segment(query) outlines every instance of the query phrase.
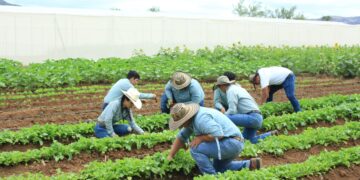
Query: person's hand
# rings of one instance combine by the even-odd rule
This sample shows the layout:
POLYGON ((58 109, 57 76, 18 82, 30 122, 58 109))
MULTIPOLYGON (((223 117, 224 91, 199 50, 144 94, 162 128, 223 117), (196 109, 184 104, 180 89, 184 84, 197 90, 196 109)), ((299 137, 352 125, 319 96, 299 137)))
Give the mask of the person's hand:
POLYGON ((195 148, 203 141, 201 137, 202 136, 196 136, 192 141, 190 144, 191 149, 192 148, 195 148))
POLYGON ((173 100, 169 100, 168 103, 169 108, 171 108, 175 105, 174 104, 173 100))
POLYGON ((221 108, 220 112, 221 111, 223 113, 227 112, 226 111, 225 108, 221 108))

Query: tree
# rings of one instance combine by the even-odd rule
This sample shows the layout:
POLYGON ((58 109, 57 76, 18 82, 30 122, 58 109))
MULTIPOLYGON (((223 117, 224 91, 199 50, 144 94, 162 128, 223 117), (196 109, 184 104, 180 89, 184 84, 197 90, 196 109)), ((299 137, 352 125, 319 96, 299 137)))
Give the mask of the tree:
POLYGON ((272 16, 273 18, 286 19, 305 19, 304 15, 302 14, 295 14, 295 12, 297 8, 296 6, 293 6, 289 9, 287 9, 283 7, 279 9, 275 9, 274 14, 272 16))
POLYGON ((325 21, 331 21, 332 17, 330 16, 324 16, 320 18, 322 19, 320 20, 325 21))
POLYGON ((160 8, 158 7, 152 7, 148 10, 151 12, 160 12, 160 8))
POLYGON ((292 8, 287 9, 283 7, 279 9, 271 10, 268 9, 264 7, 263 6, 260 2, 254 1, 253 1, 246 3, 245 0, 240 0, 238 4, 234 7, 234 12, 240 16, 257 17, 277 18, 286 19, 305 19, 304 15, 296 12, 297 7, 295 6, 290 7, 292 8))

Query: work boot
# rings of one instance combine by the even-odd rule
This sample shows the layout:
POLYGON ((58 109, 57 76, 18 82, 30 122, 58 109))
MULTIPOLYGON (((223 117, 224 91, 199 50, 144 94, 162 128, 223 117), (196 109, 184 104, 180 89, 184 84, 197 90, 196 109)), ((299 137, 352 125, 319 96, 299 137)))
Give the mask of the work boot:
POLYGON ((251 158, 250 161, 250 165, 249 169, 252 170, 256 170, 260 169, 262 165, 262 161, 261 158, 251 158))

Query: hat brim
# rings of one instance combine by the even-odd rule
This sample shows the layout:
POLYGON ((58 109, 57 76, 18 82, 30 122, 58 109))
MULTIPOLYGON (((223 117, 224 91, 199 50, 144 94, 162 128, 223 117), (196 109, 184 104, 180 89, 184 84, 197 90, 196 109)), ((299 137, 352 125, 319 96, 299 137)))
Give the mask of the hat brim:
POLYGON ((235 83, 235 80, 232 80, 228 82, 224 82, 218 83, 217 81, 216 85, 218 86, 218 85, 231 84, 235 83))
POLYGON ((177 85, 173 80, 171 82, 173 87, 178 90, 182 89, 188 86, 189 86, 189 85, 191 82, 192 78, 187 74, 186 75, 186 81, 182 84, 181 85, 177 85))
POLYGON ((136 100, 135 100, 125 91, 121 90, 125 96, 129 98, 129 99, 134 105, 137 109, 141 109, 142 107, 142 103, 140 99, 136 100))
POLYGON ((189 111, 184 117, 177 121, 174 121, 173 118, 170 119, 169 124, 169 129, 171 130, 175 130, 179 128, 179 127, 185 123, 191 118, 198 112, 200 107, 199 104, 195 103, 190 103, 192 104, 188 104, 190 111, 189 109, 189 111))

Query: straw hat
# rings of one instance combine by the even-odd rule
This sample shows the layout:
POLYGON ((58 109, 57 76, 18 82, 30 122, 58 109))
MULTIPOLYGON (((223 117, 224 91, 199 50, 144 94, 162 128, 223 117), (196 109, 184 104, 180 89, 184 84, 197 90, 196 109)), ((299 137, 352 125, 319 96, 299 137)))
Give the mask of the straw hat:
POLYGON ((172 117, 169 123, 169 126, 170 130, 174 130, 178 128, 185 123, 195 115, 198 111, 200 107, 199 104, 195 103, 186 104, 182 103, 178 103, 174 105, 170 113, 172 117))
POLYGON ((140 99, 139 98, 140 94, 138 90, 135 88, 130 88, 126 91, 121 90, 125 96, 129 98, 129 99, 134 105, 137 109, 141 109, 142 107, 142 103, 140 99))
POLYGON ((192 79, 191 76, 186 73, 182 72, 175 72, 172 77, 171 81, 174 88, 179 90, 184 88, 188 86, 190 84, 192 79))
POLYGON ((235 82, 235 80, 230 81, 228 77, 226 76, 221 76, 217 78, 216 86, 217 85, 231 84, 235 82))

